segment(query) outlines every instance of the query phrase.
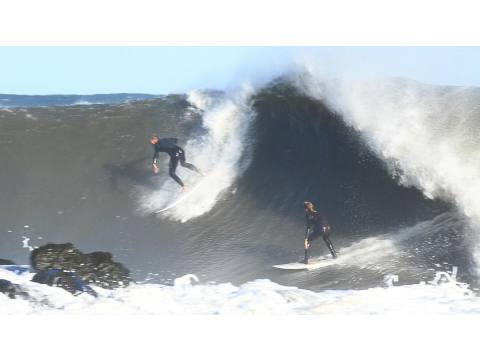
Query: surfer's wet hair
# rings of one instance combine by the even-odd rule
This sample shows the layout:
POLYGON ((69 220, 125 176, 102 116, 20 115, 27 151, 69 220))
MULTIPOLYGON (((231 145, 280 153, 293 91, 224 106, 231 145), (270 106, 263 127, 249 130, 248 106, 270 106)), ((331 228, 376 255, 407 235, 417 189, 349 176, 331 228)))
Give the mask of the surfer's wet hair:
POLYGON ((304 204, 304 208, 307 210, 311 211, 315 211, 315 209, 313 203, 308 201, 305 201, 304 204))
POLYGON ((159 138, 156 134, 152 134, 149 140, 149 142, 153 145, 155 145, 157 142, 158 144, 159 138))

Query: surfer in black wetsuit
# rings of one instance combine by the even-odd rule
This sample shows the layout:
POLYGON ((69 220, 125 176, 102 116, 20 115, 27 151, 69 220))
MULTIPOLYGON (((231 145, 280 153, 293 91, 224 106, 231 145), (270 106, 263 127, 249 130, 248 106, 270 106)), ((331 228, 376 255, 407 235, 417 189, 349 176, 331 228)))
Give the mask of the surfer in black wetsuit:
POLYGON ((182 190, 185 190, 185 186, 182 180, 177 176, 175 172, 179 162, 184 167, 203 175, 201 171, 192 164, 186 162, 185 151, 179 146, 177 144, 178 139, 174 138, 164 138, 160 139, 157 135, 153 134, 150 139, 150 142, 154 148, 153 162, 152 166, 155 174, 159 173, 158 158, 160 152, 165 152, 170 156, 169 169, 169 174, 182 188, 182 190))
POLYGON ((306 228, 304 244, 305 256, 304 263, 307 264, 309 256, 309 250, 311 242, 321 236, 326 244, 333 258, 337 258, 337 254, 330 240, 330 232, 331 228, 327 221, 325 217, 320 214, 314 209, 314 205, 310 202, 304 202, 304 207, 306 214, 306 228))

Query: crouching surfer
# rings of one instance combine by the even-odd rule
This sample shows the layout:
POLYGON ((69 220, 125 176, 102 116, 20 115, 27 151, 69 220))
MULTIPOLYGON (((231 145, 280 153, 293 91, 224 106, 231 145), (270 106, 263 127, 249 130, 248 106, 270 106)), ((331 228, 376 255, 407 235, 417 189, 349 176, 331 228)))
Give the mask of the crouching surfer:
POLYGON ((185 186, 182 180, 176 174, 176 169, 179 163, 184 167, 203 175, 201 171, 196 167, 192 164, 186 162, 185 151, 181 147, 177 145, 177 139, 173 138, 166 138, 160 139, 157 135, 153 134, 150 138, 150 142, 154 149, 153 161, 152 165, 154 173, 157 174, 159 171, 158 161, 159 153, 163 152, 168 154, 170 158, 169 167, 169 173, 170 177, 178 183, 182 188, 182 190, 185 190, 185 186))
POLYGON ((315 209, 313 203, 307 201, 303 203, 306 214, 306 228, 304 244, 305 255, 304 262, 306 264, 308 264, 309 254, 309 249, 312 241, 316 240, 321 235, 330 252, 333 258, 337 258, 337 253, 334 248, 331 242, 330 237, 330 232, 331 228, 327 221, 325 217, 318 213, 315 209))

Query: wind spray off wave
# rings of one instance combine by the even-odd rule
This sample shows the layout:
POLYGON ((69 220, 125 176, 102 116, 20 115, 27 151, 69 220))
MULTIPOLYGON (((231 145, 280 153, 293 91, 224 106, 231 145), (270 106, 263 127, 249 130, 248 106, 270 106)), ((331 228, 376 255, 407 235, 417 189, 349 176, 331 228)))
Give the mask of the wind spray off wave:
POLYGON ((329 80, 325 82, 311 73, 307 80, 298 83, 309 95, 324 100, 336 111, 343 115, 345 121, 359 131, 369 145, 388 165, 402 185, 418 187, 428 198, 441 197, 454 201, 469 216, 480 222, 480 204, 475 200, 480 194, 480 142, 477 135, 480 128, 477 118, 480 114, 480 107, 474 103, 479 93, 470 88, 445 87, 441 88, 424 85, 416 82, 397 79, 370 81, 355 81, 343 79, 329 80))

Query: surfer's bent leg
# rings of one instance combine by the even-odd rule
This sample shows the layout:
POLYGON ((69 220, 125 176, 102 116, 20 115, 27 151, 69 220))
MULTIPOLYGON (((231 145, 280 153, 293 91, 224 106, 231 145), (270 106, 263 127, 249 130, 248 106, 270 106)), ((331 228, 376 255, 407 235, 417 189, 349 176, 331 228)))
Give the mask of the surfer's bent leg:
POLYGON ((313 241, 318 237, 320 236, 320 233, 314 231, 310 231, 305 241, 305 252, 304 263, 307 264, 308 264, 309 254, 310 246, 312 241, 313 241))
POLYGON ((181 179, 177 176, 175 172, 178 164, 179 159, 175 156, 171 156, 170 158, 169 169, 169 173, 170 177, 174 179, 181 187, 184 187, 184 184, 181 179))
POLYGON ((327 229, 323 231, 322 236, 322 237, 328 248, 333 258, 337 258, 337 254, 330 239, 330 231, 331 230, 327 229))
POLYGON ((179 148, 177 151, 178 157, 182 166, 198 173, 201 174, 200 170, 197 167, 190 163, 187 163, 186 160, 185 153, 183 149, 179 148))

